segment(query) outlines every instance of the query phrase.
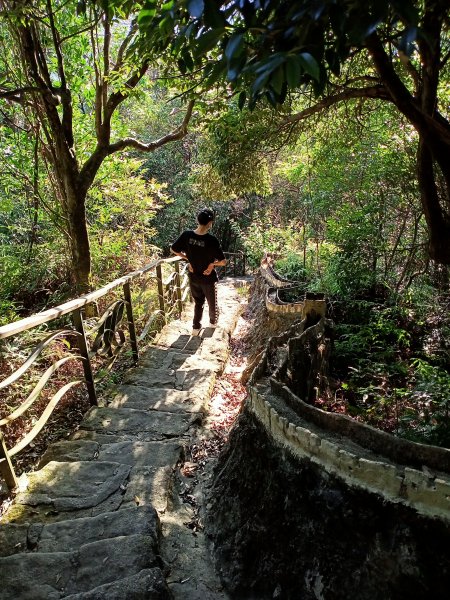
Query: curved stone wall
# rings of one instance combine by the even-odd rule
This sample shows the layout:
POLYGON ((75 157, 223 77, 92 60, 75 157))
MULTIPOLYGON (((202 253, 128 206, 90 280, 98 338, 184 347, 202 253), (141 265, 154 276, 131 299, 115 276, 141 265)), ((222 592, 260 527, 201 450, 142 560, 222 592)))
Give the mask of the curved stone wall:
MULTIPOLYGON (((280 336, 270 338, 266 348, 249 377, 249 392, 248 407, 263 425, 274 441, 302 459, 306 457, 327 471, 343 479, 346 483, 380 495, 389 502, 400 503, 413 507, 421 514, 450 520, 450 450, 411 442, 358 422, 345 415, 326 412, 303 401, 278 379, 280 373, 285 367, 287 352, 281 353, 284 357, 274 372, 268 369, 269 357, 285 344, 289 345, 289 339, 304 335, 307 325, 306 315, 325 316, 326 301, 308 297, 301 303, 287 304, 275 304, 266 293, 266 307, 272 313, 298 313, 304 320, 296 323, 280 336)), ((283 282, 271 267, 263 264, 260 271, 266 283, 277 289, 293 282, 283 282)), ((327 319, 320 319, 308 332, 316 331, 318 335, 327 319)))
POLYGON ((281 288, 290 287, 296 283, 278 275, 270 265, 263 261, 260 267, 260 271, 263 277, 269 286, 279 289, 281 288))
POLYGON ((271 297, 270 292, 275 288, 268 288, 265 301, 267 310, 272 313, 293 313, 301 315, 303 314, 304 302, 286 303, 282 303, 274 302, 271 297))
POLYGON ((259 392, 255 387, 250 386, 248 406, 269 433, 275 442, 290 450, 292 454, 301 458, 308 458, 329 472, 343 479, 349 485, 359 487, 382 496, 390 502, 399 502, 411 506, 424 515, 443 518, 450 521, 450 478, 447 474, 433 472, 426 467, 420 470, 391 462, 381 456, 370 453, 332 435, 324 429, 320 431, 307 422, 302 423, 294 417, 291 421, 273 406, 273 396, 259 392))

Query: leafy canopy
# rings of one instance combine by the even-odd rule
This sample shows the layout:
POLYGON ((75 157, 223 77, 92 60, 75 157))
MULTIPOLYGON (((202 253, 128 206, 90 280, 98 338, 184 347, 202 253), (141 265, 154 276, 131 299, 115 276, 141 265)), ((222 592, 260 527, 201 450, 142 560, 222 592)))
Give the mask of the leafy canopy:
MULTIPOLYGON (((289 90, 294 90, 306 84, 311 84, 316 95, 323 93, 330 74, 338 75, 354 48, 364 47, 366 38, 382 26, 391 43, 398 53, 408 55, 414 50, 414 41, 420 36, 418 3, 411 0, 369 0, 363 4, 350 0, 233 0, 229 1, 203 0, 145 0, 137 17, 146 49, 160 55, 169 50, 182 73, 195 75, 201 72, 201 84, 209 88, 221 80, 227 80, 235 91, 240 90, 239 101, 242 107, 248 98, 251 106, 264 95, 272 104, 284 103, 289 90)), ((125 4, 122 0, 113 0, 112 4, 123 8, 125 4)))

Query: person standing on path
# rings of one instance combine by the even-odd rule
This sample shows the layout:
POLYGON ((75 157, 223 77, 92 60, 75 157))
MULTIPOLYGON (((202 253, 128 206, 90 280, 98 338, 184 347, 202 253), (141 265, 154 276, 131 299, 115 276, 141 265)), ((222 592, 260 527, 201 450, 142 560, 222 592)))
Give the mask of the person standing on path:
POLYGON ((189 264, 189 279, 191 294, 194 300, 194 314, 192 336, 200 335, 201 323, 205 301, 208 302, 210 327, 216 327, 219 313, 217 297, 217 287, 218 277, 214 267, 226 265, 226 260, 218 239, 209 232, 214 222, 214 214, 212 210, 205 208, 197 214, 197 228, 193 230, 185 230, 171 246, 171 252, 187 260, 189 264))

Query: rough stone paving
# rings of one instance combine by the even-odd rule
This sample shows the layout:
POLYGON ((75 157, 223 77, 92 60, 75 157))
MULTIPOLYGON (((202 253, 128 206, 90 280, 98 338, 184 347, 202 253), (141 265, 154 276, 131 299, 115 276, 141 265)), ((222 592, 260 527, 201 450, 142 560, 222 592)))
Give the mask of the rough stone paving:
POLYGON ((110 404, 91 408, 71 440, 52 445, 43 456, 39 470, 21 478, 23 488, 6 514, 0 527, 0 600, 51 600, 63 598, 72 600, 191 599, 212 599, 226 598, 213 575, 206 572, 210 567, 199 537, 187 531, 175 497, 176 465, 183 460, 183 449, 201 424, 216 376, 222 372, 228 356, 229 340, 240 313, 240 301, 233 280, 219 283, 221 314, 218 328, 205 328, 199 337, 191 337, 192 306, 188 306, 181 319, 168 324, 140 360, 138 365, 128 373, 110 404), (198 570, 189 575, 189 560, 182 561, 183 577, 173 578, 173 569, 161 557, 161 543, 169 544, 174 552, 173 562, 188 551, 205 569, 204 581, 198 580, 198 570), (191 548, 183 548, 183 540, 188 540, 191 548), (165 541, 161 535, 163 524, 165 541))

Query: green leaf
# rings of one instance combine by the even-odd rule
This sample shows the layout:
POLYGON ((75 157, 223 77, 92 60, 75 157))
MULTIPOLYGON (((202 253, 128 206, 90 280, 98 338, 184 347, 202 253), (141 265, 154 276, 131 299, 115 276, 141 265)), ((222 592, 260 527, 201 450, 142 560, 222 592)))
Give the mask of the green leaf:
POLYGON ((241 72, 245 65, 246 61, 246 55, 244 54, 239 57, 235 58, 228 63, 228 71, 227 76, 230 81, 235 81, 241 72))
POLYGON ((221 77, 224 73, 225 69, 225 66, 223 62, 217 62, 212 69, 210 74, 207 79, 206 84, 207 86, 211 86, 215 84, 221 77))
POLYGON ((194 66, 194 63, 191 54, 185 49, 183 49, 182 54, 182 59, 183 59, 186 66, 187 70, 193 70, 194 66))
POLYGON ((203 14, 205 6, 204 4, 204 0, 189 0, 187 5, 188 11, 191 16, 195 18, 200 18, 203 14))
POLYGON ((238 109, 242 111, 245 104, 246 98, 246 93, 247 92, 243 91, 239 94, 238 103, 238 109))
POLYGON ((156 13, 156 8, 151 8, 153 9, 144 9, 139 12, 138 19, 137 19, 139 24, 142 24, 151 20, 155 17, 156 13))
POLYGON ((186 65, 183 59, 181 58, 179 58, 177 62, 178 63, 178 67, 181 73, 182 74, 184 75, 185 74, 187 70, 186 65))
POLYGON ((198 51, 198 54, 202 54, 214 48, 217 44, 220 38, 224 31, 222 27, 221 29, 216 29, 210 30, 200 36, 197 40, 196 47, 198 51))
POLYGON ((302 70, 297 56, 288 56, 287 60, 285 64, 285 73, 287 82, 290 88, 294 89, 299 85, 301 77, 302 70))
POLYGON ((270 79, 270 84, 273 89, 276 93, 278 95, 282 94, 281 93, 284 81, 284 71, 282 67, 279 67, 272 72, 270 79))
POLYGON ((267 59, 259 64, 255 70, 255 72, 257 75, 266 73, 268 77, 271 72, 278 68, 282 64, 285 62, 285 56, 279 53, 278 53, 271 56, 267 59))
POLYGON ((243 34, 235 34, 228 40, 227 45, 225 51, 225 55, 230 62, 235 56, 236 57, 240 56, 243 50, 243 34))
POLYGON ((273 90, 270 90, 270 89, 266 91, 265 95, 272 107, 277 108, 278 104, 277 98, 276 97, 273 91, 273 90))
POLYGON ((299 53, 298 58, 300 63, 304 71, 317 81, 319 81, 320 77, 320 69, 319 65, 316 60, 309 52, 304 52, 300 54, 299 53))
POLYGON ((261 73, 260 73, 258 77, 255 80, 252 87, 252 95, 254 96, 264 88, 266 84, 270 74, 270 71, 265 71, 261 73))

